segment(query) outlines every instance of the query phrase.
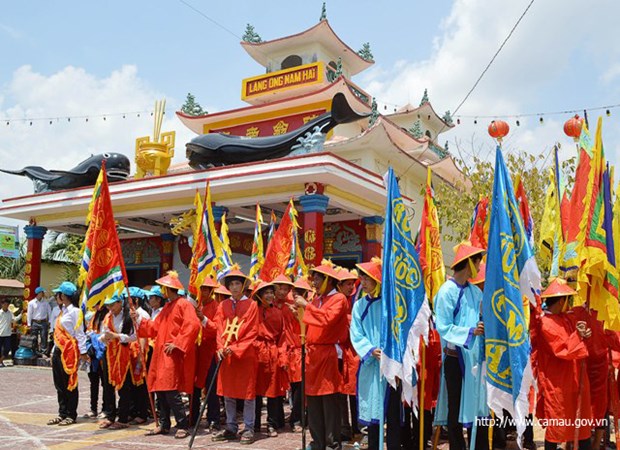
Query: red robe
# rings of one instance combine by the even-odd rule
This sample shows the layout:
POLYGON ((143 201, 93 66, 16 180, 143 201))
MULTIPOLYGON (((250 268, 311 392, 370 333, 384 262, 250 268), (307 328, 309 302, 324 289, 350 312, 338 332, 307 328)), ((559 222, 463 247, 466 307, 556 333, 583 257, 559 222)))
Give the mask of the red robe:
POLYGON ((217 349, 221 350, 227 347, 231 350, 232 354, 224 358, 221 363, 218 375, 218 395, 231 398, 250 400, 256 398, 256 383, 258 360, 253 343, 258 333, 258 308, 255 302, 245 297, 235 303, 231 298, 222 301, 219 305, 215 320, 217 328, 217 349), (242 321, 237 337, 232 339, 225 345, 228 337, 223 335, 226 328, 227 321, 231 321, 238 316, 238 321, 242 321))
MULTIPOLYGON (((592 419, 589 384, 587 375, 580 376, 581 364, 585 363, 588 353, 586 345, 575 329, 576 316, 573 312, 558 314, 544 314, 540 319, 536 338, 537 344, 538 399, 536 417, 541 420, 548 419, 562 419, 566 421, 576 420, 577 404, 581 380, 583 386, 581 402, 581 419, 592 419)), ((575 427, 548 422, 544 440, 555 443, 568 442, 573 442, 575 427)), ((579 430, 579 440, 588 439, 592 430, 586 426, 581 426, 579 430)))
MULTIPOLYGON (((358 356, 351 343, 349 333, 347 332, 346 339, 339 344, 343 353, 343 383, 340 391, 342 394, 355 396, 357 393, 357 374, 360 362, 359 356, 358 356)), ((349 330, 351 322, 351 313, 353 305, 352 296, 347 298, 347 331, 349 330)))
POLYGON ((288 348, 288 359, 287 363, 288 373, 288 379, 290 383, 294 383, 301 382, 302 377, 301 366, 301 329, 298 317, 292 312, 288 306, 288 301, 283 304, 276 304, 276 307, 280 309, 282 313, 286 343, 288 348))
POLYGON ((177 298, 176 300, 166 303, 154 321, 142 319, 138 328, 138 337, 154 338, 154 347, 147 377, 148 392, 167 391, 178 391, 192 394, 193 390, 195 367, 195 343, 201 326, 196 314, 194 306, 184 298, 177 298), (169 355, 163 352, 165 343, 173 343, 177 348, 169 355))
POLYGON ((284 369, 288 364, 286 337, 284 330, 284 324, 282 310, 274 306, 267 306, 259 305, 258 310, 259 322, 258 335, 254 343, 258 360, 258 369, 256 387, 256 395, 271 398, 275 398, 284 396, 289 387, 287 374, 284 369))
POLYGON ((304 315, 303 321, 308 325, 306 339, 307 352, 306 361, 306 379, 305 386, 306 394, 314 396, 334 394, 340 392, 343 377, 338 367, 338 357, 335 345, 345 340, 348 332, 347 321, 347 300, 343 294, 333 291, 329 294, 317 297, 307 305, 304 315))
POLYGON ((214 299, 205 303, 201 309, 208 322, 202 328, 201 343, 197 346, 196 357, 196 377, 194 382, 194 386, 200 389, 204 388, 206 384, 206 378, 212 361, 217 349, 217 326, 214 320, 218 309, 218 304, 214 299))

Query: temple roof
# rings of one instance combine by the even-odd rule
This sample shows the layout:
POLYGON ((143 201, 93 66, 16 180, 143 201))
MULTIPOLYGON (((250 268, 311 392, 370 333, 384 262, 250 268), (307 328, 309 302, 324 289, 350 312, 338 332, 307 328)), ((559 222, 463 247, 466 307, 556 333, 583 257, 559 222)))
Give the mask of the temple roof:
POLYGON ((229 126, 232 122, 241 123, 250 123, 282 116, 289 110, 293 113, 320 107, 328 109, 335 94, 340 92, 344 93, 349 103, 353 109, 361 113, 370 112, 370 105, 358 97, 356 91, 367 97, 366 93, 349 80, 342 76, 333 82, 317 90, 294 97, 280 100, 265 104, 255 105, 199 116, 191 116, 177 110, 176 114, 186 127, 198 134, 204 134, 205 127, 209 129, 217 129, 229 126))
POLYGON ((454 127, 454 124, 447 123, 444 119, 435 112, 430 102, 424 102, 420 107, 415 107, 409 103, 394 113, 385 116, 402 126, 402 124, 420 119, 424 118, 437 133, 438 134, 449 130, 454 127))
POLYGON ((374 64, 374 62, 365 60, 338 37, 329 24, 326 18, 314 26, 300 33, 268 41, 257 43, 253 43, 242 41, 241 44, 248 54, 255 60, 264 67, 268 67, 270 55, 283 52, 288 49, 293 49, 304 46, 307 46, 308 42, 317 43, 321 45, 334 55, 341 57, 343 63, 347 68, 351 76, 356 75, 374 64))

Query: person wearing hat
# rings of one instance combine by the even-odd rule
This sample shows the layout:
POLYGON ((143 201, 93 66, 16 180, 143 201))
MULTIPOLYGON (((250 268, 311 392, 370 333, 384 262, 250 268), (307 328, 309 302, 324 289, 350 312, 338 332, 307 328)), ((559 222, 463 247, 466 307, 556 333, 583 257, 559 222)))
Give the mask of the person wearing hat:
MULTIPOLYGON (((451 266, 454 276, 441 286, 434 300, 436 319, 436 327, 441 339, 444 357, 439 394, 435 414, 435 425, 447 425, 450 449, 462 449, 466 447, 463 431, 464 426, 470 427, 477 417, 485 417, 489 415, 485 399, 478 401, 475 394, 480 391, 477 387, 482 382, 480 370, 473 370, 480 360, 481 341, 484 331, 484 326, 480 319, 482 292, 479 288, 471 284, 468 280, 477 276, 480 264, 485 250, 471 245, 466 241, 455 247, 455 257, 451 266), (476 405, 481 405, 479 412, 476 405)), ((488 449, 487 427, 478 425, 476 442, 471 445, 477 449, 488 449)), ((482 389, 483 394, 486 398, 486 390, 482 389)))
MULTIPOLYGON (((294 284, 288 276, 282 273, 272 280, 275 292, 274 307, 281 312, 284 326, 284 334, 288 350, 286 364, 276 366, 277 378, 287 377, 293 399, 293 406, 289 421, 292 430, 296 432, 301 431, 300 423, 301 419, 301 341, 300 337, 301 331, 299 319, 290 309, 293 299, 292 291, 294 284)), ((284 405, 284 396, 272 400, 277 404, 273 407, 277 412, 276 416, 277 429, 285 426, 284 405)))
POLYGON ((54 348, 52 352, 52 370, 55 388, 56 388, 59 406, 58 416, 48 421, 47 424, 65 426, 76 423, 78 400, 78 365, 80 361, 88 361, 86 345, 86 336, 84 332, 82 310, 78 307, 79 297, 77 287, 69 281, 64 281, 54 292, 61 293, 62 309, 56 323, 54 333, 54 348))
POLYGON ((214 290, 213 295, 218 305, 224 300, 230 298, 232 294, 231 293, 225 286, 221 285, 220 285, 214 290))
MULTIPOLYGON (((354 435, 360 433, 358 422, 357 402, 356 398, 357 390, 357 374, 360 362, 347 333, 346 339, 339 344, 341 351, 340 358, 342 366, 343 379, 343 383, 340 391, 342 395, 341 400, 342 424, 341 439, 344 441, 351 441, 354 435)), ((358 275, 355 269, 351 271, 341 267, 337 270, 338 280, 338 291, 345 295, 347 302, 347 318, 350 326, 351 321, 351 313, 356 295, 358 275)))
MULTIPOLYGON (((129 343, 130 351, 130 372, 131 384, 130 389, 131 407, 129 417, 131 425, 140 425, 145 424, 148 418, 149 398, 148 390, 146 384, 146 371, 143 367, 147 360, 150 349, 149 340, 143 337, 129 343)), ((143 319, 149 320, 151 316, 143 307, 147 299, 147 292, 143 289, 133 286, 128 288, 129 294, 129 298, 136 312, 143 319)))
POLYGON ((129 306, 126 294, 116 292, 113 296, 105 300, 103 305, 109 310, 103 321, 99 339, 106 347, 103 370, 106 374, 106 379, 109 384, 119 395, 118 407, 117 409, 114 394, 107 400, 112 402, 112 406, 108 412, 105 419, 100 423, 99 428, 123 429, 129 427, 129 416, 132 403, 131 391, 132 387, 131 373, 131 351, 130 344, 137 340, 132 320, 129 313, 129 306), (114 421, 118 418, 118 422, 114 421))
POLYGON ((189 436, 189 422, 180 392, 192 394, 195 369, 195 345, 200 329, 200 324, 193 306, 179 296, 178 291, 184 289, 176 271, 169 271, 166 275, 156 280, 163 294, 168 300, 155 320, 143 319, 135 310, 130 313, 138 327, 138 337, 150 338, 154 339, 154 350, 147 377, 147 385, 149 392, 157 392, 161 410, 158 423, 154 429, 148 432, 147 436, 169 434, 171 426, 170 413, 174 413, 177 430, 174 438, 181 439, 189 436))
POLYGON ((12 326, 17 320, 9 307, 10 303, 9 299, 4 297, 5 298, 0 299, 0 367, 5 367, 3 360, 8 357, 11 347, 11 340, 12 326))
MULTIPOLYGON (((219 285, 217 281, 210 277, 205 277, 200 289, 200 306, 196 307, 196 313, 202 327, 200 343, 197 347, 196 358, 196 374, 194 384, 194 394, 192 398, 191 413, 191 425, 193 426, 195 422, 201 420, 199 417, 201 392, 204 387, 208 388, 215 374, 217 343, 217 327, 215 321, 218 305, 213 296, 213 292, 219 285)), ((207 432, 210 433, 219 430, 220 415, 219 402, 215 386, 209 393, 209 398, 207 402, 207 432)))
POLYGON ((166 298, 162 292, 160 286, 156 285, 152 286, 150 290, 146 292, 148 299, 149 305, 151 309, 151 320, 155 320, 157 316, 161 311, 163 307, 166 302, 166 298))
POLYGON ((39 347, 38 351, 42 353, 47 349, 47 341, 49 326, 49 321, 51 314, 51 310, 49 302, 45 298, 45 290, 40 286, 35 289, 35 296, 32 300, 28 302, 27 323, 31 334, 38 336, 37 338, 39 347))
MULTIPOLYGON (((532 332, 536 334, 537 347, 536 351, 538 395, 536 409, 536 417, 547 425, 545 432, 545 450, 556 449, 561 442, 573 442, 575 435, 575 426, 568 426, 565 422, 575 419, 578 407, 580 411, 580 418, 584 420, 592 419, 589 382, 588 376, 580 376, 581 364, 585 364, 588 353, 587 341, 592 335, 592 331, 588 326, 587 322, 572 311, 567 311, 570 297, 577 294, 563 279, 555 278, 541 295, 541 299, 545 302, 546 308, 532 332), (581 405, 577 404, 581 388, 581 405)), ((582 425, 579 429, 579 449, 590 449, 590 444, 591 427, 582 425)))
POLYGON ((237 439, 238 426, 237 419, 237 400, 243 400, 243 415, 244 429, 241 435, 241 444, 249 444, 255 441, 255 416, 256 382, 258 363, 255 347, 253 343, 258 334, 258 308, 256 302, 249 300, 245 293, 247 286, 251 281, 235 264, 227 275, 222 277, 222 282, 231 293, 231 297, 222 301, 219 305, 215 320, 217 327, 217 356, 220 361, 220 367, 218 375, 218 395, 224 397, 226 417, 226 424, 225 429, 219 431, 213 435, 213 441, 225 441, 237 439), (232 327, 238 328, 234 334, 232 327))
POLYGON ((348 322, 347 318, 348 304, 346 297, 337 290, 338 277, 331 261, 322 261, 321 265, 310 269, 313 284, 318 294, 311 303, 301 296, 295 296, 295 306, 304 309, 303 322, 307 325, 306 340, 307 353, 306 362, 305 385, 308 413, 308 423, 312 441, 309 447, 314 450, 341 448, 341 433, 340 390, 343 379, 339 367, 338 344, 344 341, 348 332, 348 322))
POLYGON ((288 361, 286 336, 284 329, 282 310, 274 306, 275 296, 275 291, 273 283, 269 283, 258 280, 259 284, 255 287, 252 297, 257 303, 259 312, 258 335, 254 342, 258 361, 258 369, 256 387, 256 402, 255 431, 260 431, 263 397, 267 397, 267 424, 269 437, 274 437, 278 435, 277 429, 284 427, 284 418, 282 400, 289 386, 286 374, 286 368, 288 361))

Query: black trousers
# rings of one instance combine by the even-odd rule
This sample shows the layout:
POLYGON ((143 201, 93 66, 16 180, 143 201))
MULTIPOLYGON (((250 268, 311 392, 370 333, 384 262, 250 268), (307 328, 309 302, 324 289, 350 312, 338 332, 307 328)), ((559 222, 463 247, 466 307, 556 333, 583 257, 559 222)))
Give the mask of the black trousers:
POLYGON ((78 386, 72 391, 68 391, 69 376, 64 370, 61 359, 61 352, 59 348, 55 348, 52 358, 52 369, 54 385, 56 389, 59 408, 58 412, 58 416, 63 419, 68 418, 75 420, 77 419, 77 408, 79 399, 78 386))
POLYGON ((330 394, 321 396, 307 396, 308 418, 308 426, 312 439, 311 446, 312 450, 341 449, 340 440, 341 423, 340 400, 341 394, 330 394))
POLYGON ((188 429, 189 423, 184 404, 183 404, 180 393, 177 391, 161 391, 157 393, 160 401, 161 415, 160 419, 161 429, 168 430, 171 428, 170 413, 173 412, 177 425, 177 429, 188 429))
POLYGON ((92 413, 96 414, 98 410, 99 390, 100 384, 102 384, 102 376, 101 367, 99 366, 97 371, 92 371, 88 372, 88 376, 90 384, 90 409, 92 413))
MULTIPOLYGON (((401 399, 401 387, 395 390, 389 385, 387 393, 387 400, 386 419, 387 431, 386 442, 388 450, 398 450, 410 448, 411 440, 410 415, 408 420, 406 420, 404 408, 401 399)), ((368 426, 368 437, 369 449, 379 449, 380 436, 379 424, 368 426)))
POLYGON ((116 420, 117 413, 116 400, 116 392, 114 387, 110 384, 108 374, 108 367, 106 355, 105 354, 101 361, 102 373, 102 379, 103 401, 102 411, 104 414, 106 419, 112 422, 116 420))
POLYGON ((129 419, 130 410, 132 406, 132 391, 133 385, 130 374, 127 372, 124 382, 122 386, 118 391, 119 396, 117 413, 118 417, 118 421, 122 423, 128 423, 129 419))
POLYGON ((290 383, 291 388, 292 408, 290 418, 290 425, 301 424, 302 414, 302 399, 301 382, 290 383))
MULTIPOLYGON (((149 396, 145 379, 141 385, 135 385, 132 381, 131 385, 130 394, 132 404, 130 411, 130 416, 136 418, 147 419, 148 415, 149 403, 149 396)), ((128 379, 130 376, 128 373, 128 379)))
MULTIPOLYGON (((278 397, 276 398, 267 398, 267 425, 277 430, 284 427, 284 422, 283 397, 278 397)), ((257 395, 255 405, 255 422, 254 427, 255 431, 260 431, 262 424, 262 417, 263 397, 257 395)))
MULTIPOLYGON (((424 432, 423 430, 424 448, 430 448, 429 442, 432 438, 432 434, 433 412, 428 410, 424 410, 424 432)), ((412 436, 413 448, 418 449, 419 447, 420 423, 420 418, 412 414, 412 436)))
POLYGON ((341 401, 342 425, 341 433, 342 437, 350 440, 354 434, 360 434, 358 423, 357 402, 356 396, 341 394, 341 401))
POLYGON ((212 390, 208 393, 207 406, 207 421, 210 423, 214 422, 219 425, 221 420, 220 413, 220 401, 217 395, 217 375, 216 373, 217 361, 216 357, 213 357, 207 376, 205 387, 206 386, 207 390, 211 383, 214 379, 212 390))

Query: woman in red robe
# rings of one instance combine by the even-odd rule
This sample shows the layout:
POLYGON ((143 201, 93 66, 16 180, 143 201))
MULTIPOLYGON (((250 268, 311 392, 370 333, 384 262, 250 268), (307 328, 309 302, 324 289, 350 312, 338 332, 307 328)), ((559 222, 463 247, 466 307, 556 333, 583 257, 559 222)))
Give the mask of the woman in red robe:
POLYGON ((178 291, 184 289, 175 271, 169 271, 167 275, 157 280, 156 283, 161 286, 161 290, 168 300, 154 321, 142 318, 136 312, 132 312, 132 317, 138 322, 138 336, 155 340, 153 353, 147 378, 148 392, 157 392, 161 410, 159 424, 146 435, 168 434, 171 426, 170 417, 171 410, 175 417, 177 430, 175 438, 184 438, 188 436, 189 421, 180 393, 182 392, 191 394, 193 390, 195 367, 195 345, 200 329, 200 324, 192 304, 178 295, 178 291))

